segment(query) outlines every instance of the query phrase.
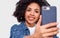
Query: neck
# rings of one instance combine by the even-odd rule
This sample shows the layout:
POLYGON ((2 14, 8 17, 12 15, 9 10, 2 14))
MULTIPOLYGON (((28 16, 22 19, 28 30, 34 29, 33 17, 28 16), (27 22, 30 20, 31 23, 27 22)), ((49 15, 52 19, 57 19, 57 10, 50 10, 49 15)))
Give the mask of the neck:
POLYGON ((34 27, 34 24, 31 24, 25 21, 26 26, 29 27, 34 27))

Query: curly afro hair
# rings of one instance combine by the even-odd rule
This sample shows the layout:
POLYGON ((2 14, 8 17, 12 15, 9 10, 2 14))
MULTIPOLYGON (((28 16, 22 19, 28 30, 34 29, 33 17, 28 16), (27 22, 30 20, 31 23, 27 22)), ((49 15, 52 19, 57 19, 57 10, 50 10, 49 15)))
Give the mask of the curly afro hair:
POLYGON ((51 6, 46 2, 48 1, 36 0, 19 0, 21 1, 17 2, 15 12, 14 10, 13 16, 15 16, 16 17, 18 22, 25 21, 25 20, 24 16, 25 12, 26 9, 29 4, 34 2, 38 4, 39 4, 40 7, 45 6, 51 6))

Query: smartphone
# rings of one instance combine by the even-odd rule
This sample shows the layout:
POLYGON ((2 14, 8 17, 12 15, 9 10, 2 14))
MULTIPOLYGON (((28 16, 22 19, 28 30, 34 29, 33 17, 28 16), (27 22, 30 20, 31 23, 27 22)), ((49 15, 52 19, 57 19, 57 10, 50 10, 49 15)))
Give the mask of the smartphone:
MULTIPOLYGON (((42 6, 42 25, 47 24, 53 22, 57 22, 57 10, 56 6, 42 6)), ((57 38, 59 38, 55 35, 52 37, 57 38)))
POLYGON ((57 10, 56 6, 42 6, 42 25, 47 24, 52 22, 56 22, 57 20, 57 10))

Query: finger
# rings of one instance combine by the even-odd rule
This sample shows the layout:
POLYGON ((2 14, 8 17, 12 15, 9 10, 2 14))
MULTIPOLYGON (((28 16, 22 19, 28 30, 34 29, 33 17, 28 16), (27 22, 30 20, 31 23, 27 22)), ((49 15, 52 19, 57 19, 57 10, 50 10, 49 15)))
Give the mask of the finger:
POLYGON ((57 31, 53 32, 52 32, 44 34, 42 35, 45 37, 53 36, 57 34, 59 32, 57 31))
POLYGON ((54 22, 52 23, 51 23, 43 25, 43 29, 44 28, 56 27, 58 23, 54 22))
POLYGON ((59 30, 59 28, 55 27, 53 28, 47 29, 46 31, 47 33, 59 30))
POLYGON ((45 31, 40 31, 43 33, 47 33, 59 30, 59 28, 55 27, 53 28, 43 30, 45 31))
POLYGON ((42 17, 42 15, 40 15, 40 17, 36 25, 36 28, 40 28, 42 17))
POLYGON ((42 15, 40 15, 40 17, 37 23, 38 25, 41 24, 42 19, 42 15))

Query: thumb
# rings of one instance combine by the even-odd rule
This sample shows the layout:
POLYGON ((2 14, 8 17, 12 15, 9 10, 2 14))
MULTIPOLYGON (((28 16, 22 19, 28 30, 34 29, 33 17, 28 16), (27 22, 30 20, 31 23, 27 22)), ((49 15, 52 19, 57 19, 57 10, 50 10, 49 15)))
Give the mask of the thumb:
POLYGON ((39 29, 41 25, 42 17, 42 15, 40 15, 40 17, 36 25, 36 30, 38 28, 39 29))

